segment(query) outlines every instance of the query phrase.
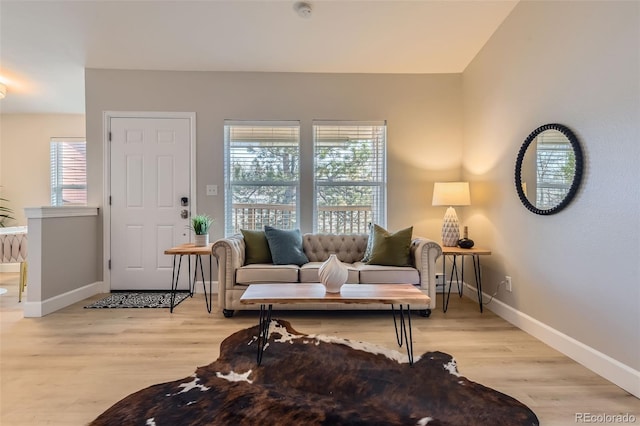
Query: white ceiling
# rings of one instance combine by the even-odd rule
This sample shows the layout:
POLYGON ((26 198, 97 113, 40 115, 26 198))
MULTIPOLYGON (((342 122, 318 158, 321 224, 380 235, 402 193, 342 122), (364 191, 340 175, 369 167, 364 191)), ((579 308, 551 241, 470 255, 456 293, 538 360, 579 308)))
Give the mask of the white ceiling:
POLYGON ((335 73, 461 73, 515 6, 518 0, 497 0, 349 1, 311 0, 313 12, 309 18, 301 18, 294 10, 294 1, 282 0, 119 1, 115 0, 48 1, 0 0, 0 79, 8 88, 7 98, 0 100, 0 112, 5 113, 84 113, 84 68, 176 70, 312 72, 335 73))

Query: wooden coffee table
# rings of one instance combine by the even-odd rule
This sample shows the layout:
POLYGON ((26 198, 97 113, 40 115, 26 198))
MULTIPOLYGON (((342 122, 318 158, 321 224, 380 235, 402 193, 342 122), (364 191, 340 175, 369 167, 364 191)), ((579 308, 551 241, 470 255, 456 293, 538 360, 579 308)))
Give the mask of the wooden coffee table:
POLYGON ((352 304, 389 304, 392 310, 397 343, 401 348, 405 341, 409 363, 413 365, 413 348, 410 309, 410 304, 430 304, 430 298, 413 285, 409 284, 346 284, 342 286, 340 293, 326 293, 325 288, 322 284, 253 284, 245 291, 240 300, 244 304, 260 304, 258 347, 257 363, 261 364, 262 358, 268 339, 273 304, 315 304, 320 303, 327 304, 331 303, 352 304), (398 328, 395 305, 399 305, 399 315, 400 331, 398 328))

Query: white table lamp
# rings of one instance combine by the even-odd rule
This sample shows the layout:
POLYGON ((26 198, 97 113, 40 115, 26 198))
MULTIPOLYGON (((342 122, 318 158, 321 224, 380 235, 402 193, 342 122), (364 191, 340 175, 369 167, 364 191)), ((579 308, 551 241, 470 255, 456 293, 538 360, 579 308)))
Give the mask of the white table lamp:
POLYGON ((455 210, 452 206, 463 206, 470 205, 470 195, 468 182, 435 182, 432 203, 433 206, 449 206, 445 214, 442 230, 442 245, 448 247, 456 247, 460 237, 459 222, 455 210))

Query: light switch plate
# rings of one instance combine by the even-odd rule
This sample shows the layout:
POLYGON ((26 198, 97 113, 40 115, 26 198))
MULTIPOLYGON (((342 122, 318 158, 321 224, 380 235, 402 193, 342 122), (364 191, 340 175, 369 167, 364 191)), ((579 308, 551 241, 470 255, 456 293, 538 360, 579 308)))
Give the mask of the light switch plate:
POLYGON ((214 196, 218 195, 218 185, 206 185, 206 192, 207 196, 214 196))

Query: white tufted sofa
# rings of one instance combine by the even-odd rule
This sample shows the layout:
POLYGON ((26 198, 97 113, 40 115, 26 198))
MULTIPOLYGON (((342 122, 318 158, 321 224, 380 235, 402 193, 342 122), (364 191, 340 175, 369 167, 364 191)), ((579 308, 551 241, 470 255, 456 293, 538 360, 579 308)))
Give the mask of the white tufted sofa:
MULTIPOLYGON (((291 265, 255 264, 245 265, 245 246, 242 234, 217 240, 211 249, 218 260, 218 296, 219 304, 226 317, 232 317, 234 310, 256 309, 256 305, 242 305, 239 299, 250 284, 271 283, 319 283, 318 268, 334 252, 341 262, 345 262, 349 270, 347 283, 386 284, 402 283, 415 285, 431 298, 430 306, 415 306, 423 315, 428 316, 436 304, 436 292, 435 261, 443 253, 440 245, 434 241, 424 238, 414 238, 411 247, 411 266, 404 267, 369 265, 361 262, 366 248, 368 238, 368 234, 303 234, 303 249, 310 262, 301 266, 291 265)), ((390 309, 388 305, 307 304, 303 305, 289 304, 276 306, 276 309, 390 309)))

